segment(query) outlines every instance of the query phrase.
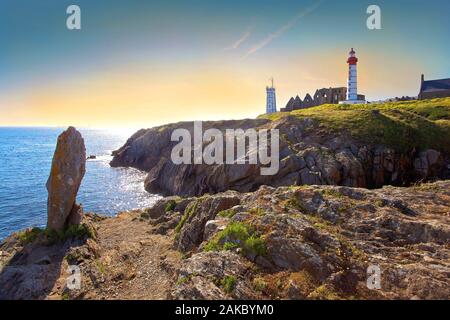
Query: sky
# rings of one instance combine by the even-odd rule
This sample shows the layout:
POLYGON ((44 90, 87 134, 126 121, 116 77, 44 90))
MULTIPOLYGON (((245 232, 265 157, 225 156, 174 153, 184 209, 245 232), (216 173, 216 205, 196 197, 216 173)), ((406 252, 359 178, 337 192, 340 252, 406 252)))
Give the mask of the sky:
POLYGON ((87 127, 148 127, 176 121, 253 118, 265 111, 265 88, 274 77, 278 108, 284 107, 291 96, 313 94, 317 88, 346 86, 347 68, 346 60, 351 47, 355 48, 358 58, 358 91, 369 100, 375 100, 406 95, 414 96, 418 94, 421 73, 428 79, 450 78, 449 52, 450 48, 450 0, 340 0, 239 0, 168 0, 164 1, 142 0, 1 0, 0 5, 0 126, 62 126, 71 125, 87 127), (369 30, 366 25, 367 7, 376 3, 381 9, 382 30, 369 30), (67 30, 67 6, 75 4, 81 8, 81 30, 67 30))

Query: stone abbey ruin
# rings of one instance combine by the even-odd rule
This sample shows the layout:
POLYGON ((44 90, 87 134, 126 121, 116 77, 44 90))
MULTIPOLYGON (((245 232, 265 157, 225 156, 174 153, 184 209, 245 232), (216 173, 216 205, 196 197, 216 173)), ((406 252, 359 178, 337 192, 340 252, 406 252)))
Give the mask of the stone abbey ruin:
MULTIPOLYGON (((321 105, 324 104, 337 104, 341 101, 346 100, 347 92, 347 87, 339 87, 333 88, 329 88, 322 88, 315 91, 314 98, 308 93, 303 100, 297 95, 295 98, 291 97, 286 106, 279 111, 283 112, 287 112, 299 109, 303 109, 321 105)), ((363 100, 365 99, 365 95, 358 95, 358 99, 363 100)))

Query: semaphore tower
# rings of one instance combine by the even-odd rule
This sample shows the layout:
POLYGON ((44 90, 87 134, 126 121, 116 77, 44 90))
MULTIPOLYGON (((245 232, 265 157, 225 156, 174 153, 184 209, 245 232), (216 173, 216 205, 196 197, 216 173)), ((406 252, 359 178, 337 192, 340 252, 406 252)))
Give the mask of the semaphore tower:
POLYGON ((266 105, 266 113, 269 114, 277 112, 276 105, 276 99, 275 90, 273 82, 273 78, 271 78, 271 87, 266 87, 267 96, 266 105))

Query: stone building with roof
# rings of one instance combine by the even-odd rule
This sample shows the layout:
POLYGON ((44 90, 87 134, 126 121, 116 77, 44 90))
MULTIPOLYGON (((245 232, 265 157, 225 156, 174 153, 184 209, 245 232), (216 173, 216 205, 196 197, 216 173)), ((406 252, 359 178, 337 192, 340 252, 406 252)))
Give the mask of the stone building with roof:
POLYGON ((420 91, 418 97, 419 100, 426 99, 432 99, 437 98, 450 97, 450 78, 445 79, 433 80, 429 80, 425 81, 422 73, 421 78, 421 84, 420 91))

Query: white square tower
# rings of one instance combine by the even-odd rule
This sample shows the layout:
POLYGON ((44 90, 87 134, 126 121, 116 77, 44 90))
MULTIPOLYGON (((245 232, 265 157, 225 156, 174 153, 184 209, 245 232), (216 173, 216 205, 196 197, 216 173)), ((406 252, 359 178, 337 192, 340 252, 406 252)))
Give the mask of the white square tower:
POLYGON ((276 100, 275 89, 273 83, 273 77, 271 80, 271 87, 266 87, 267 96, 266 103, 266 114, 269 114, 277 112, 276 105, 276 100))

